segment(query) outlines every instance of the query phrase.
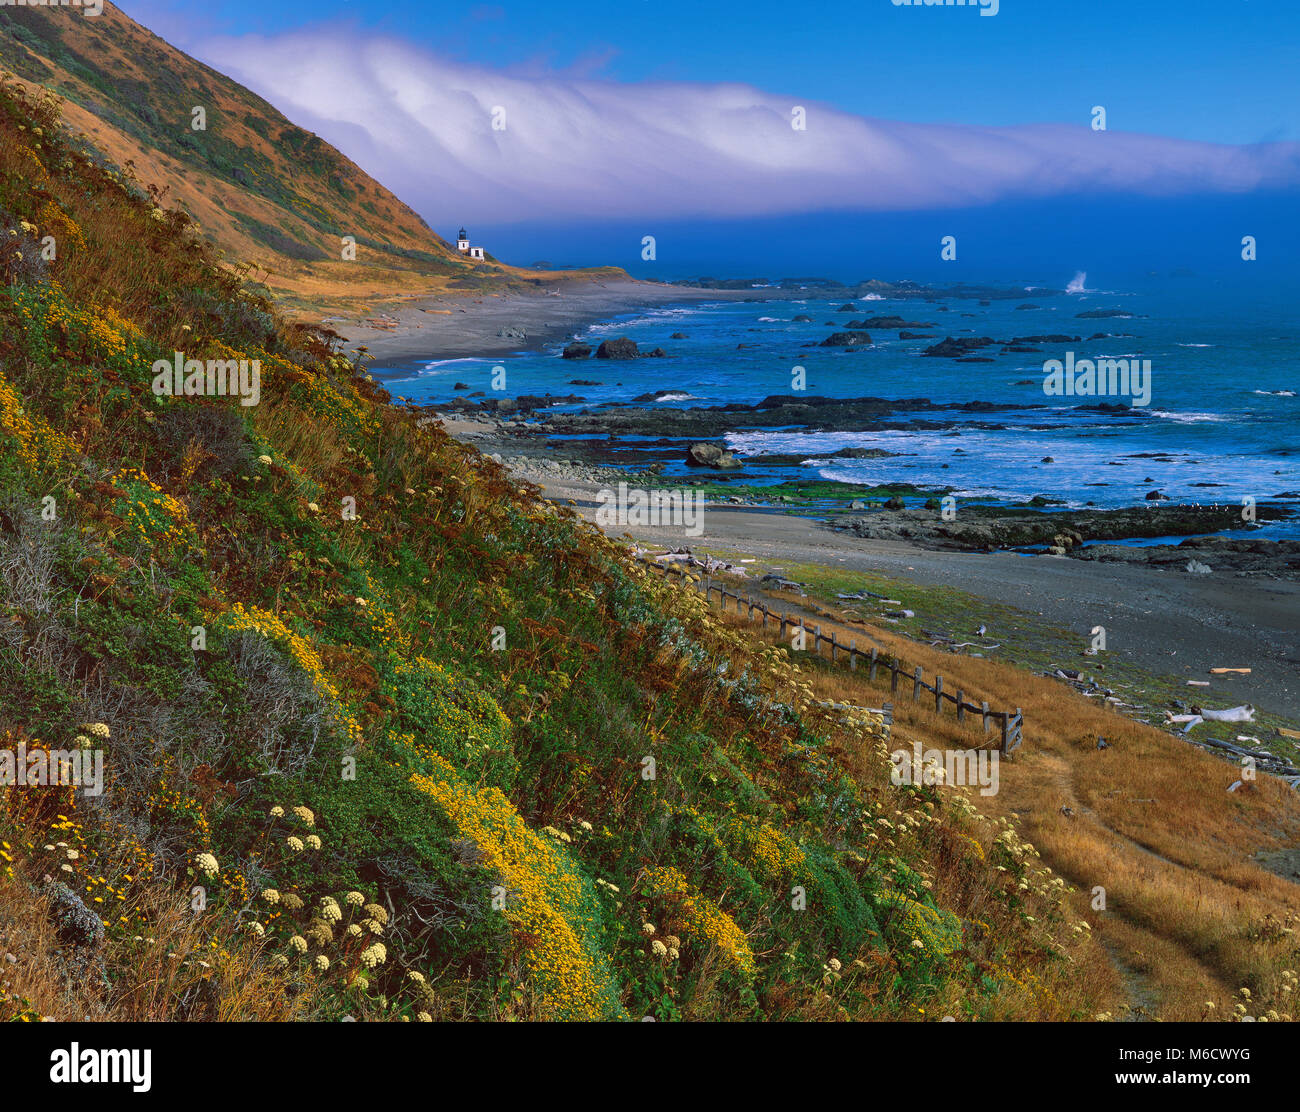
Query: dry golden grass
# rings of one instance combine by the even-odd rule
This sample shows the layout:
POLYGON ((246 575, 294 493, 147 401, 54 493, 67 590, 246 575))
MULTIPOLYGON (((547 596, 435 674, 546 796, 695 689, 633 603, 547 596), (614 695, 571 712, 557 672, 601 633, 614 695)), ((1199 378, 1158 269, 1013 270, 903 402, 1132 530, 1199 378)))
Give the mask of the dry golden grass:
MULTIPOLYGON (((71 20, 33 7, 12 17, 40 28, 41 34, 100 70, 147 100, 144 109, 193 141, 187 148, 168 148, 162 132, 117 126, 117 113, 84 68, 66 66, 67 55, 45 56, 17 39, 7 45, 16 68, 34 67, 46 87, 57 87, 63 124, 140 183, 155 187, 164 206, 179 206, 195 220, 232 269, 265 287, 293 319, 319 319, 324 315, 363 315, 411 296, 435 297, 448 292, 449 281, 469 277, 499 288, 562 278, 559 274, 466 259, 427 226, 423 218, 353 162, 299 128, 247 89, 192 60, 109 4, 100 18, 71 20), (205 107, 208 131, 191 132, 189 106, 205 107), (342 258, 343 235, 356 238, 356 260, 342 258)), ((31 79, 14 82, 35 95, 42 88, 31 79)), ((121 115, 138 120, 146 115, 135 105, 121 115)), ((116 228, 113 213, 104 213, 98 223, 116 228)), ((85 221, 87 233, 97 221, 85 221)))
MULTIPOLYGON (((810 662, 804 673, 817 698, 877 707, 890 700, 896 709, 892 748, 966 748, 983 743, 978 714, 959 726, 950 705, 936 715, 932 696, 913 703, 910 668, 921 664, 928 682, 942 674, 945 690, 997 709, 1024 709, 1024 746, 1002 765, 998 795, 967 797, 991 817, 1012 819, 1050 867, 1079 889, 1075 910, 1095 925, 1097 938, 1114 958, 1108 971, 1096 964, 1088 975, 1125 990, 1115 1001, 1172 1020, 1229 1016, 1240 988, 1247 985, 1261 1013, 1269 1002, 1288 1010, 1280 971, 1300 965, 1295 927, 1300 926, 1300 889, 1252 860, 1258 851, 1295 846, 1300 832, 1300 798, 1280 780, 1262 774, 1242 790, 1227 792, 1241 770, 1180 739, 1107 709, 1055 681, 996 661, 949 654, 879 627, 833 620, 819 615, 807 620, 842 642, 895 654, 909 665, 896 694, 890 695, 890 672, 880 667, 875 684, 843 664, 810 662), (1094 888, 1105 888, 1106 910, 1094 913, 1089 906, 1094 888), (1109 747, 1099 751, 1096 738, 1105 737, 1109 747)), ((727 622, 775 644, 778 630, 770 623, 766 631, 729 611, 727 622)), ((800 599, 776 596, 796 614, 800 599)))
MULTIPOLYGON (((159 879, 137 887, 129 909, 150 925, 140 936, 109 933, 91 974, 70 975, 67 963, 69 948, 59 937, 40 883, 52 864, 41 848, 44 826, 15 787, 0 789, 0 814, 13 862, 13 877, 0 876, 0 1022, 21 1018, 63 1021, 285 1021, 295 1019, 305 995, 290 997, 283 982, 263 961, 259 944, 239 930, 234 918, 195 913, 170 879, 159 879)), ((117 874, 132 866, 124 847, 120 860, 102 859, 100 867, 117 874)))

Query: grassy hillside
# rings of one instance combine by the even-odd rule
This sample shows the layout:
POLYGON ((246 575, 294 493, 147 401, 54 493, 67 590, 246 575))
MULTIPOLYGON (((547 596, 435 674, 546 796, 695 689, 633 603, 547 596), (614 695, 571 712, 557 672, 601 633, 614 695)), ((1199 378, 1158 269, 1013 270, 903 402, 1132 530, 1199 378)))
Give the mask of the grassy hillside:
POLYGON ((1085 921, 1011 821, 982 819, 963 791, 889 784, 886 729, 870 713, 821 709, 806 674, 785 649, 761 646, 708 613, 699 599, 651 581, 603 536, 389 399, 358 366, 242 288, 182 214, 165 210, 68 144, 51 98, 31 100, 11 82, 0 88, 0 725, 6 747, 104 750, 107 790, 97 798, 59 787, 0 787, 0 939, 14 957, 0 990, 0 1018, 246 1019, 691 1018, 1081 1018, 1106 1006, 1113 976, 1085 921), (188 357, 260 359, 261 402, 153 395, 151 363, 178 350, 188 357), (40 257, 48 235, 59 245, 53 262, 40 257))
MULTIPOLYGON (((995 707, 1022 706, 1028 724, 1026 744, 1002 770, 998 792, 974 801, 990 818, 1015 821, 1051 870, 1079 888, 1073 906, 1090 907, 1104 888, 1106 913, 1092 918, 1096 938, 1108 952, 1124 991, 1120 1005, 1105 1009, 1116 1018, 1137 1012, 1171 1022, 1250 1016, 1290 1019, 1298 987, 1300 904, 1294 869, 1300 837, 1300 798, 1281 778, 1243 775, 1243 767, 1202 750, 1182 737, 1133 719, 1048 677, 1030 663, 1036 644, 1054 661, 1079 638, 959 591, 781 560, 780 573, 805 583, 808 592, 774 591, 770 600, 847 644, 853 637, 926 672, 943 676, 947 691, 977 692, 995 707), (866 589, 898 599, 926 625, 950 622, 967 629, 973 613, 998 629, 999 659, 954 654, 845 607, 842 595, 866 589)), ((964 748, 979 726, 959 725, 951 710, 936 715, 930 699, 913 702, 906 680, 897 695, 894 728, 899 738, 919 736, 935 749, 964 748)), ((806 670, 814 691, 824 701, 860 703, 889 698, 890 676, 883 668, 876 680, 829 662, 806 670)), ((1134 692, 1112 660, 1106 668, 1107 682, 1129 699, 1134 692)), ((747 566, 754 575, 776 570, 759 557, 747 566)), ((733 561, 749 553, 725 551, 716 555, 733 561)), ((727 622, 743 626, 745 618, 727 614, 727 622)))
POLYGON ((163 191, 166 201, 187 211, 231 264, 242 266, 290 307, 357 306, 402 291, 431 291, 453 284, 466 288, 520 282, 539 275, 502 266, 492 260, 473 264, 429 228, 416 213, 322 139, 294 125, 267 102, 230 79, 177 50, 108 4, 96 19, 38 7, 0 8, 0 64, 32 87, 43 86, 65 98, 64 121, 108 161, 163 191), (344 236, 356 239, 356 261, 342 258, 344 236), (207 114, 202 131, 193 128, 195 107, 207 114))

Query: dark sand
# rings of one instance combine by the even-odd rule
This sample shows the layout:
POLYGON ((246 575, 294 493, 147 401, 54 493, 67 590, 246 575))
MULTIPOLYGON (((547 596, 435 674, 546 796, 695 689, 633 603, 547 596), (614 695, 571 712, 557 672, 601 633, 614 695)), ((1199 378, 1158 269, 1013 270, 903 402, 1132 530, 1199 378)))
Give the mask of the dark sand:
MULTIPOLYGON (((951 587, 1032 613, 1079 635, 1076 651, 1088 646, 1092 626, 1105 626, 1108 652, 1153 673, 1212 682, 1210 688, 1187 687, 1184 702, 1217 708, 1245 703, 1300 721, 1300 582, 1192 574, 1131 565, 1080 561, 1064 557, 929 551, 904 542, 871 540, 832 530, 806 517, 711 505, 703 513, 704 535, 688 538, 680 528, 616 528, 610 533, 628 533, 648 545, 711 547, 744 554, 779 565, 782 561, 872 572, 928 586, 951 587), (1211 667, 1250 667, 1250 676, 1216 677, 1208 674, 1211 667)), ((596 485, 549 482, 544 489, 553 500, 573 499, 587 518, 594 518, 596 485)), ((1084 658, 1062 645, 1061 665, 1089 668, 1084 658)), ((969 633, 984 619, 972 612, 969 633)), ((1250 735, 1256 728, 1244 723, 1240 731, 1250 735)), ((989 637, 997 638, 997 627, 990 625, 989 637)))
POLYGON ((369 323, 377 318, 352 319, 332 318, 325 322, 347 339, 346 351, 365 344, 374 361, 369 368, 382 380, 384 371, 424 360, 496 356, 518 351, 536 350, 563 340, 592 323, 641 309, 671 303, 698 303, 802 295, 798 293, 703 290, 630 280, 565 282, 527 292, 494 294, 482 293, 415 301, 379 315, 394 325, 390 329, 369 323), (499 337, 498 332, 507 327, 524 328, 526 340, 499 337))

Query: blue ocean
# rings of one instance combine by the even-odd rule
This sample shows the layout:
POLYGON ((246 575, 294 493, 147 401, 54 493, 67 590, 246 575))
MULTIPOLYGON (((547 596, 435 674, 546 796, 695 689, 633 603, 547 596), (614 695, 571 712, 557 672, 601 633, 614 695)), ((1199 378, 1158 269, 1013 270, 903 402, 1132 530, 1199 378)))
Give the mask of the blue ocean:
MULTIPOLYGON (((594 324, 576 335, 594 347, 607 338, 630 336, 644 351, 662 346, 668 357, 623 362, 559 359, 563 343, 502 358, 432 361, 384 375, 393 395, 424 403, 451 400, 457 381, 488 392, 493 366, 506 366, 509 395, 576 394, 586 399, 575 410, 670 390, 656 405, 682 408, 758 402, 769 395, 792 394, 793 368, 802 367, 807 395, 990 404, 974 412, 899 409, 900 429, 853 433, 795 428, 732 432, 724 438, 737 456, 795 452, 811 462, 799 474, 865 484, 910 483, 922 488, 951 487, 959 497, 1019 502, 1041 494, 1073 508, 1136 505, 1154 488, 1173 502, 1239 504, 1244 500, 1300 502, 1300 365, 1294 291, 1247 289, 1193 278, 1163 278, 1146 287, 1092 290, 1080 274, 1071 293, 1029 300, 855 298, 853 313, 839 311, 846 299, 812 291, 799 299, 701 303, 636 311, 594 324), (1131 407, 1128 397, 1049 397, 1043 389, 1044 363, 1068 351, 1077 359, 1150 359, 1150 404, 1131 407), (815 345, 853 320, 879 315, 925 324, 924 339, 899 339, 899 329, 871 328, 871 345, 850 351, 815 345), (967 363, 919 354, 944 337, 992 337, 999 342, 974 353, 994 361, 967 363), (1033 343, 1042 353, 1001 353, 1002 345, 1017 338, 1051 334, 1080 336, 1080 343, 1033 343), (829 459, 845 447, 879 448, 899 455, 875 459, 829 459), (1128 316, 1080 319, 1079 313, 1118 310, 1128 316), (1125 405, 1121 413, 1098 412, 1097 403, 1125 405), (569 385, 573 379, 598 380, 601 386, 569 385)), ((1261 537, 1300 537, 1300 520, 1261 526, 1261 537)), ((754 478, 791 478, 789 471, 754 478)))

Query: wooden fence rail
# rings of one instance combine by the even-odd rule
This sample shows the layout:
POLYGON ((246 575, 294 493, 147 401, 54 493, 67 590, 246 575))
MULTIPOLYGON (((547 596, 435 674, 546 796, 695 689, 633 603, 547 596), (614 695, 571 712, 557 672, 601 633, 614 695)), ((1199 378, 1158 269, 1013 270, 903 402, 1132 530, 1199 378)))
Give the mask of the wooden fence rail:
MULTIPOLYGON (((710 604, 714 593, 718 595, 720 609, 725 613, 728 599, 734 599, 736 614, 752 622, 757 615, 765 630, 769 619, 779 626, 779 639, 784 641, 792 638, 791 629, 797 630, 800 647, 811 637, 813 653, 821 657, 823 641, 829 646, 831 662, 838 663, 838 653, 846 653, 849 670, 857 671, 860 659, 867 668, 867 682, 875 683, 880 668, 889 671, 891 695, 896 695, 905 667, 893 654, 884 659, 875 645, 868 651, 857 648, 855 638, 847 646, 837 640, 834 634, 823 634, 819 624, 809 631, 803 618, 790 618, 783 609, 777 613, 753 598, 728 590, 723 584, 714 584, 707 576, 691 577, 685 570, 650 560, 642 560, 645 566, 667 578, 676 573, 686 584, 694 580, 710 604)), ((964 691, 959 689, 955 694, 945 690, 943 676, 935 675, 933 683, 926 682, 922 667, 917 665, 912 672, 912 700, 919 703, 923 691, 933 696, 935 713, 942 713, 945 703, 954 706, 958 723, 965 724, 966 714, 979 715, 982 729, 987 736, 995 725, 999 732, 999 749, 1002 755, 1010 755, 1023 742, 1023 715, 1020 707, 1013 712, 992 710, 986 700, 976 704, 968 700, 964 691)), ((889 709, 892 717, 892 703, 886 703, 889 709)))

